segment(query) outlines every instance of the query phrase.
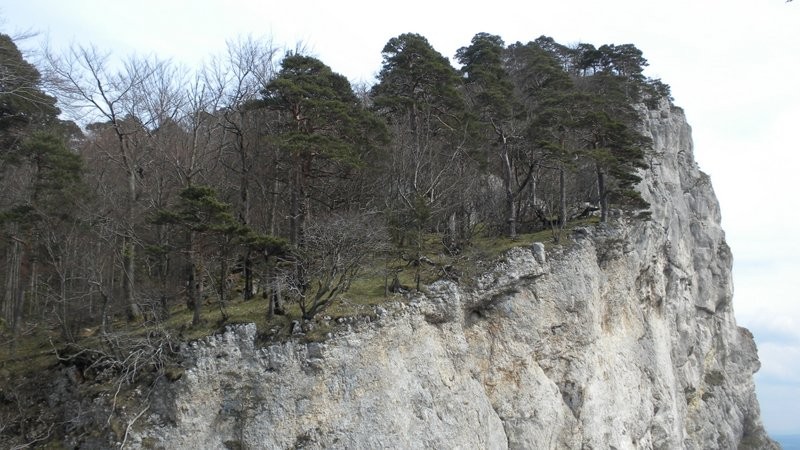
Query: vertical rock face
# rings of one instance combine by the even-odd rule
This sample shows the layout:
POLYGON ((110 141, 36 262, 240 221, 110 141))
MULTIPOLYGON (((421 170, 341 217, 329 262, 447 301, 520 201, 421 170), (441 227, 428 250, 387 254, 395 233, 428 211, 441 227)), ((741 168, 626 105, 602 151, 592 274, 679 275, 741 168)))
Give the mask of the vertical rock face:
POLYGON ((189 367, 181 380, 163 385, 150 409, 149 426, 131 438, 134 445, 169 448, 420 448, 639 449, 772 448, 760 421, 752 374, 760 367, 751 333, 736 325, 732 309, 731 254, 720 226, 720 212, 707 176, 698 170, 693 158, 690 130, 680 109, 664 104, 658 111, 643 110, 646 131, 654 140, 653 155, 640 188, 652 205, 652 221, 619 221, 604 228, 576 230, 575 244, 545 253, 540 245, 512 250, 470 290, 445 281, 433 284, 426 295, 393 306, 378 320, 318 344, 287 343, 260 349, 254 346, 255 326, 243 325, 193 345, 185 351, 189 367))

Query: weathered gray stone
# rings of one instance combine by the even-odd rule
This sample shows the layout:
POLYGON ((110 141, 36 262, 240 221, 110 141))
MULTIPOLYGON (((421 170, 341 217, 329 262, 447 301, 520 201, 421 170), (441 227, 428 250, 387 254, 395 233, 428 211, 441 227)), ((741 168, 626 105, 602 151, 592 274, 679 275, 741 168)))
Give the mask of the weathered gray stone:
POLYGON ((532 249, 533 255, 536 260, 539 264, 545 264, 546 258, 545 247, 543 243, 539 242, 534 242, 531 247, 532 249))
POLYGON ((296 320, 293 320, 291 324, 291 334, 294 335, 299 335, 303 334, 303 330, 300 321, 296 320))
POLYGON ((752 376, 759 366, 751 334, 736 326, 732 310, 731 257, 720 226, 719 208, 707 179, 693 160, 690 130, 681 111, 664 103, 659 111, 642 110, 646 132, 653 140, 653 164, 644 172, 640 190, 652 206, 652 222, 619 220, 603 228, 582 229, 573 244, 542 258, 532 248, 511 250, 469 290, 450 282, 434 283, 426 294, 411 299, 408 308, 385 306, 393 312, 350 333, 338 332, 316 349, 294 342, 254 349, 255 326, 240 326, 185 349, 187 371, 179 381, 161 384, 164 411, 151 411, 172 421, 144 428, 129 439, 135 447, 145 439, 167 449, 220 448, 233 441, 242 448, 519 448, 523 449, 644 448, 673 449, 737 448, 742 442, 771 449, 760 421, 752 376))

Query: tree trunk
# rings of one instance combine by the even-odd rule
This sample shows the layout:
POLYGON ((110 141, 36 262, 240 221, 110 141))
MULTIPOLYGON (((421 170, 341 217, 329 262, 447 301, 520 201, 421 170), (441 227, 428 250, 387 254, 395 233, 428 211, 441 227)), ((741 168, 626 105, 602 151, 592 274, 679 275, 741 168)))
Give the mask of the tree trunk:
POLYGON ((462 246, 466 246, 470 242, 471 238, 470 233, 471 223, 471 217, 470 210, 467 206, 462 204, 459 210, 460 215, 459 226, 459 230, 458 237, 462 246))
POLYGON ((254 296, 253 269, 252 253, 251 250, 247 249, 244 254, 243 267, 244 280, 243 293, 243 300, 246 301, 252 299, 254 296))
POLYGON ((21 244, 17 242, 16 244, 19 249, 18 262, 16 270, 17 274, 16 286, 15 299, 13 309, 13 316, 12 327, 14 346, 15 348, 22 328, 23 312, 25 301, 25 286, 23 265, 24 263, 24 251, 21 244))
MULTIPOLYGON (((237 134, 241 163, 240 196, 241 206, 239 222, 245 226, 249 226, 250 208, 249 167, 241 133, 237 134)), ((243 270, 244 284, 242 294, 244 301, 251 299, 254 295, 253 290, 252 253, 249 249, 245 249, 243 256, 243 270)))
POLYGON ((198 325, 201 320, 201 312, 202 302, 200 297, 200 293, 198 276, 197 264, 195 252, 195 237, 193 231, 188 231, 188 250, 189 262, 188 285, 188 301, 193 311, 192 325, 198 325))
POLYGON ((459 227, 457 221, 457 212, 453 210, 450 214, 447 219, 447 226, 445 227, 444 242, 445 246, 451 251, 456 249, 460 246, 458 236, 458 231, 459 227))
POLYGON ((422 249, 424 237, 424 231, 421 224, 418 224, 417 230, 416 244, 415 273, 414 278, 416 291, 420 291, 421 281, 422 249))
POLYGON ((559 227, 562 231, 565 228, 567 220, 566 198, 566 194, 565 171, 562 164, 559 168, 559 227))
POLYGON ((220 311, 223 317, 223 321, 227 321, 228 315, 225 308, 228 298, 228 288, 227 284, 228 266, 227 259, 224 254, 221 257, 219 270, 220 270, 219 276, 218 297, 220 311))
MULTIPOLYGON (((162 320, 166 320, 169 316, 169 296, 167 295, 169 282, 168 280, 169 274, 169 258, 168 253, 164 252, 158 259, 157 272, 161 293, 161 316, 162 320)), ((165 248, 168 243, 166 238, 165 227, 162 225, 157 225, 157 241, 162 248, 165 248)))
POLYGON ((2 306, 2 317, 9 326, 13 326, 14 314, 14 305, 16 301, 16 292, 18 291, 19 281, 20 246, 18 241, 12 234, 7 252, 6 273, 5 280, 5 287, 2 306))
POLYGON ((14 322, 12 333, 12 341, 11 354, 14 355, 16 354, 17 346, 19 339, 22 326, 22 309, 24 302, 25 290, 21 288, 17 294, 17 298, 15 304, 14 319, 13 324, 14 322))
MULTIPOLYGON (((306 222, 309 216, 310 202, 310 196, 308 192, 307 180, 309 179, 312 161, 312 157, 300 158, 300 166, 297 171, 296 176, 296 189, 292 190, 295 195, 293 197, 293 219, 294 223, 293 227, 293 244, 300 248, 304 247, 305 241, 306 222)), ((295 262, 295 276, 302 294, 304 293, 307 285, 305 269, 302 265, 295 262)))
POLYGON ((276 218, 278 206, 277 204, 279 198, 278 193, 279 185, 279 181, 276 176, 273 181, 273 188, 271 197, 272 197, 269 213, 269 222, 268 226, 269 234, 273 236, 276 234, 276 218))
POLYGON ((130 236, 123 236, 123 253, 122 257, 123 269, 123 293, 127 311, 127 319, 130 321, 138 321, 141 317, 141 312, 138 305, 135 301, 134 286, 135 258, 134 251, 135 253, 134 245, 130 236))
MULTIPOLYGON (((268 304, 267 319, 270 320, 277 314, 283 314, 281 303, 282 301, 282 286, 276 282, 274 268, 268 266, 267 278, 270 280, 270 287, 269 292, 264 291, 268 298, 268 304)), ((270 264, 268 260, 266 264, 270 264)))
POLYGON ((313 160, 313 157, 309 156, 302 159, 302 167, 300 175, 299 192, 300 208, 298 212, 298 246, 304 246, 306 227, 311 214, 310 202, 311 198, 308 184, 311 177, 311 172, 313 160))
POLYGON ((136 172, 129 168, 128 191, 127 220, 125 233, 123 237, 122 249, 123 279, 123 287, 124 299, 127 309, 127 317, 129 321, 137 321, 141 319, 142 315, 139 307, 135 300, 135 253, 134 232, 135 210, 134 206, 136 199, 136 172))
POLYGON ((278 289, 275 282, 274 277, 273 269, 268 266, 266 276, 269 281, 268 285, 269 287, 263 290, 263 294, 268 300, 267 320, 271 320, 275 314, 275 294, 278 289))
POLYGON ((73 339, 68 322, 68 315, 69 313, 67 305, 66 284, 67 286, 66 271, 59 271, 59 302, 61 303, 62 317, 61 324, 62 322, 62 330, 64 339, 72 343, 73 339))
POLYGON ((102 300, 101 311, 101 321, 100 328, 102 336, 104 336, 111 331, 108 328, 108 321, 107 319, 108 315, 108 308, 110 304, 110 298, 109 296, 102 287, 102 280, 99 288, 102 300))
POLYGON ((517 216, 515 197, 512 184, 513 180, 513 171, 508 151, 507 143, 505 138, 503 138, 501 155, 503 166, 503 182, 504 186, 508 229, 508 237, 514 241, 517 237, 517 232, 516 228, 517 216))
POLYGON ((290 198, 290 242, 294 245, 298 245, 300 233, 299 230, 300 226, 301 202, 300 198, 301 196, 300 189, 301 180, 300 182, 301 174, 299 168, 296 167, 294 176, 292 179, 292 184, 290 198))
POLYGON ((24 249, 21 241, 16 235, 18 228, 17 224, 12 224, 9 255, 7 259, 8 264, 5 281, 6 285, 4 296, 2 316, 12 331, 12 343, 11 350, 13 354, 16 350, 17 340, 21 331, 25 296, 24 266, 24 249))
POLYGON ((28 310, 28 314, 35 315, 40 313, 39 309, 38 300, 38 292, 37 288, 38 280, 38 266, 35 259, 31 258, 30 265, 29 295, 28 310))
POLYGON ((607 221, 608 215, 608 194, 606 190, 606 186, 605 173, 603 169, 598 166, 597 169, 597 175, 599 198, 599 203, 601 214, 600 221, 604 223, 607 221))
POLYGON ((269 300, 268 304, 267 319, 269 320, 273 319, 275 315, 276 297, 277 293, 275 289, 271 289, 268 295, 268 300, 269 300))

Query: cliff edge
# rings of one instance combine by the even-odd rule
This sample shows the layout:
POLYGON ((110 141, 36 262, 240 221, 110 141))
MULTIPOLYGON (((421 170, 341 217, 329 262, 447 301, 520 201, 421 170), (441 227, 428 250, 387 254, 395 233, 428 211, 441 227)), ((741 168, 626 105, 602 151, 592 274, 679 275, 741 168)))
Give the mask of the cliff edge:
POLYGON ((339 333, 323 343, 288 342, 261 348, 255 344, 255 325, 242 325, 184 348, 187 371, 179 381, 160 383, 144 416, 126 440, 136 448, 419 448, 634 449, 777 448, 762 428, 753 380, 759 364, 751 333, 736 325, 732 308, 731 253, 720 227, 720 210, 709 181, 694 162, 690 129, 681 110, 664 102, 659 110, 644 110, 646 132, 655 142, 640 190, 652 206, 652 221, 618 219, 609 225, 576 230, 572 244, 545 252, 541 244, 514 249, 469 288, 440 280, 424 294, 380 309, 380 319, 339 333))

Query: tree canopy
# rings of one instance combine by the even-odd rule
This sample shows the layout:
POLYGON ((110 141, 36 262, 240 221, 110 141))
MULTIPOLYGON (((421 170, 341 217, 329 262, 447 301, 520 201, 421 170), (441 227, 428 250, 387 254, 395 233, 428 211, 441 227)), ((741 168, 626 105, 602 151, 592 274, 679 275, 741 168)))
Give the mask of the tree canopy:
POLYGON ((375 85, 355 85, 316 57, 251 40, 230 43, 226 53, 195 72, 152 57, 131 57, 117 65, 103 48, 75 46, 60 54, 46 53, 42 68, 30 63, 9 36, 0 35, 0 316, 0 332, 19 337, 25 323, 56 324, 64 341, 74 341, 82 328, 96 326, 108 335, 115 327, 162 326, 189 307, 193 327, 200 328, 212 314, 209 304, 219 308, 224 323, 231 302, 264 302, 264 317, 276 324, 282 312, 298 319, 300 330, 311 327, 320 314, 347 303, 349 296, 423 289, 427 273, 458 281, 464 254, 482 237, 518 239, 521 234, 551 229, 556 240, 573 220, 645 219, 648 206, 637 189, 651 143, 640 133, 642 111, 671 101, 667 84, 645 77, 646 58, 634 44, 561 44, 546 35, 524 42, 506 43, 498 34, 478 33, 454 54, 454 64, 419 33, 403 33, 386 41, 375 85), (432 248, 453 264, 431 256, 432 248))
MULTIPOLYGON (((281 297, 278 280, 288 264, 302 291, 318 283, 316 271, 300 257, 314 253, 325 218, 369 215, 373 229, 385 227, 392 245, 384 250, 412 266, 417 289, 430 235, 440 234, 447 253, 458 254, 479 234, 509 236, 546 228, 561 229, 593 204, 604 222, 615 208, 634 216, 648 207, 636 189, 649 143, 639 132, 640 106, 655 107, 662 98, 669 100, 669 86, 644 76, 647 60, 634 44, 564 45, 547 36, 507 45, 499 35, 478 33, 455 53, 456 67, 421 34, 405 33, 387 40, 375 85, 357 87, 318 58, 249 40, 230 44, 226 55, 195 75, 153 58, 131 58, 116 70, 102 49, 76 46, 61 55, 47 53, 48 94, 42 88, 42 72, 26 60, 11 38, 0 34, 0 162, 5 190, 0 212, 7 239, 2 248, 7 262, 3 268, 5 318, 10 323, 19 297, 44 302, 25 290, 57 280, 46 273, 85 264, 64 286, 47 285, 48 294, 59 302, 66 335, 83 320, 66 320, 85 307, 74 299, 87 295, 104 299, 103 319, 123 305, 129 318, 138 321, 156 298, 162 311, 178 298, 190 296, 196 324, 201 321, 204 284, 219 286, 236 273, 244 277, 243 299, 254 298, 258 281, 273 303, 281 297), (85 134, 60 116, 55 97, 74 112, 101 119, 85 126, 85 134), (66 238, 74 248, 41 248, 34 244, 45 232, 66 238), (91 264, 63 259, 81 252, 91 256, 91 264)), ((319 308, 314 300, 303 313, 309 320, 319 308)), ((335 288, 337 299, 350 281, 335 288)), ((295 298, 314 298, 301 291, 295 298)))
POLYGON ((173 335, 195 336, 233 320, 258 320, 262 338, 322 332, 337 315, 371 314, 385 298, 420 289, 439 278, 460 282, 481 262, 480 242, 520 239, 526 233, 546 232, 562 243, 571 224, 647 219, 647 205, 638 188, 651 144, 641 133, 643 110, 670 102, 669 85, 645 76, 646 58, 633 44, 560 44, 548 36, 507 44, 498 34, 478 33, 453 55, 456 66, 421 34, 403 33, 387 41, 375 85, 354 85, 322 61, 301 51, 285 52, 270 42, 243 40, 229 43, 226 53, 195 72, 152 57, 131 57, 117 64, 104 48, 74 46, 61 54, 46 53, 42 68, 30 63, 9 36, 0 35, 0 331, 12 348, 33 329, 74 346, 87 331, 101 335, 102 350, 77 353, 103 356, 126 382, 145 370, 163 371, 173 335), (146 365, 117 357, 125 354, 148 355, 146 365), (147 337, 133 348, 129 336, 139 331, 147 337))

